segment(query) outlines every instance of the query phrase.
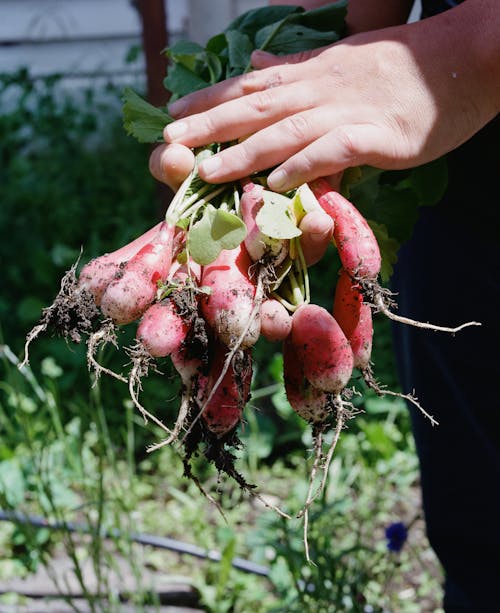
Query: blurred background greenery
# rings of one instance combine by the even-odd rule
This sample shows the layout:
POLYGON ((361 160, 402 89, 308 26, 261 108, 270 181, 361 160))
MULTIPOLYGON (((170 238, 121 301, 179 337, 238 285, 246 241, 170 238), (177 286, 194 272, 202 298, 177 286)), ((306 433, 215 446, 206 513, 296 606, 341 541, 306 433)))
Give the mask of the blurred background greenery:
MULTIPOLYGON (((95 382, 87 372, 84 348, 45 336, 31 345, 30 368, 20 372, 15 364, 22 358, 25 335, 57 293, 62 275, 81 256, 81 263, 128 242, 161 219, 163 204, 147 166, 149 148, 125 136, 120 117, 120 90, 114 87, 87 90, 76 97, 61 88, 57 77, 32 79, 27 70, 0 76, 0 262, 3 283, 0 298, 0 509, 40 515, 61 525, 59 532, 8 521, 0 524, 0 584, 12 577, 27 577, 41 567, 50 569, 58 556, 67 556, 89 611, 119 611, 122 606, 112 588, 110 576, 119 559, 136 583, 130 598, 136 611, 156 604, 143 579, 145 568, 190 578, 204 610, 216 612, 263 611, 347 611, 413 613, 439 610, 441 574, 425 537, 421 515, 417 462, 405 404, 397 398, 379 398, 359 385, 355 402, 360 412, 343 433, 332 464, 327 489, 311 509, 310 544, 313 566, 305 561, 301 522, 283 520, 197 459, 196 470, 208 490, 220 500, 225 520, 191 482, 184 478, 180 452, 169 447, 149 455, 145 448, 161 434, 134 411, 124 384, 108 378, 95 382), (202 561, 132 543, 131 530, 167 536, 221 552, 221 562, 202 561), (247 558, 270 569, 266 577, 241 572, 231 565, 234 556, 247 558), (384 533, 388 526, 399 521, 408 527, 408 540, 393 548, 384 533), (90 589, 82 565, 90 564, 99 589, 90 589), (73 533, 68 522, 81 522, 91 527, 90 534, 73 533)), ((244 447, 238 451, 237 469, 266 496, 293 514, 304 500, 312 461, 310 429, 291 409, 282 390, 280 347, 260 340, 255 351, 256 368, 252 397, 241 432, 244 447)), ((143 382, 142 402, 153 413, 171 424, 178 407, 178 383, 167 360, 143 382)), ((391 389, 397 389, 389 324, 376 319, 374 358, 376 377, 391 389)), ((332 299, 328 281, 337 271, 334 251, 311 270, 313 301, 328 307, 332 299)), ((99 360, 118 370, 127 368, 124 354, 106 347, 99 360)), ((121 330, 120 345, 127 345, 135 334, 133 324, 121 330)), ((24 599, 12 594, 2 597, 22 608, 24 599)))

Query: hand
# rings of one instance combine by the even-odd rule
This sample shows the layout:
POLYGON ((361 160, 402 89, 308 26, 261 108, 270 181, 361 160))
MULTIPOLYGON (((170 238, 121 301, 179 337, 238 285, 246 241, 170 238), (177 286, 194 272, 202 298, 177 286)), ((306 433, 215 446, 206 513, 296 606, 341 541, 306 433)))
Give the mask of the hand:
POLYGON ((160 145, 153 150, 149 160, 149 169, 152 175, 159 181, 166 184, 175 192, 193 169, 195 161, 195 156, 191 149, 183 145, 176 144, 170 145, 160 145))
MULTIPOLYGON (((156 179, 168 185, 175 192, 194 167, 194 155, 190 149, 182 145, 174 144, 172 145, 160 145, 152 152, 149 162, 150 171, 156 179)), ((333 223, 330 217, 321 211, 314 211, 305 215, 300 225, 302 232, 301 243, 307 265, 310 266, 319 261, 322 257, 332 237, 333 229, 333 223)))
POLYGON ((182 119, 167 126, 165 132, 166 141, 194 147, 214 142, 226 142, 248 137, 200 164, 200 176, 211 183, 233 180, 267 168, 278 166, 269 177, 269 186, 276 191, 284 191, 314 178, 339 172, 350 166, 366 164, 386 169, 408 168, 432 160, 459 145, 492 118, 497 112, 492 94, 491 67, 477 51, 468 24, 475 14, 473 0, 449 11, 456 23, 446 14, 422 22, 355 35, 322 51, 283 59, 259 53, 253 55, 253 64, 260 69, 187 96, 170 106, 171 114, 182 119), (464 28, 472 46, 463 51, 464 28))

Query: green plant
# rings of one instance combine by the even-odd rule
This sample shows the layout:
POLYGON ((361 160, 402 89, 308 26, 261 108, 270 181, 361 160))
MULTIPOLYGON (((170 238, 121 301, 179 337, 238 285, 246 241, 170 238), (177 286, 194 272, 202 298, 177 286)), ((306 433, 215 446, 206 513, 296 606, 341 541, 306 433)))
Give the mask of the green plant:
MULTIPOLYGON (((304 553, 304 536, 301 522, 285 520, 271 513, 260 516, 255 529, 249 536, 249 543, 257 561, 269 560, 271 570, 270 577, 280 601, 272 611, 322 612, 337 611, 378 611, 395 610, 402 613, 436 610, 439 604, 441 574, 438 562, 431 556, 423 532, 423 522, 419 509, 418 466, 408 425, 401 430, 396 424, 408 421, 403 402, 367 396, 365 404, 366 417, 358 416, 353 422, 353 428, 344 432, 331 467, 328 487, 311 511, 308 538, 312 564, 307 563, 304 553), (408 541, 403 537, 388 539, 386 528, 391 525, 398 528, 400 521, 408 530, 408 541), (422 603, 429 603, 432 608, 426 609, 422 603)), ((295 465, 295 471, 303 474, 301 478, 289 483, 290 493, 283 503, 287 509, 299 509, 307 486, 308 474, 307 462, 295 465)), ((306 447, 312 442, 305 437, 306 447)))
MULTIPOLYGON (((4 380, 1 390, 1 411, 7 436, 4 442, 0 459, 0 505, 3 510, 22 515, 33 514, 44 517, 59 526, 59 534, 22 522, 16 525, 11 553, 25 568, 26 572, 33 572, 40 563, 45 566, 62 595, 67 595, 67 585, 52 570, 51 559, 61 543, 72 564, 72 572, 91 611, 119 611, 119 603, 110 582, 111 578, 124 572, 120 560, 126 560, 126 573, 136 578, 136 589, 131 597, 137 606, 151 599, 151 595, 141 581, 138 551, 129 536, 135 529, 133 516, 138 503, 134 453, 134 432, 131 406, 125 406, 125 419, 122 431, 123 445, 121 450, 111 441, 108 422, 98 388, 94 386, 88 406, 78 401, 69 403, 73 417, 63 424, 57 380, 62 371, 52 358, 46 358, 41 365, 41 383, 27 366, 20 371, 12 367, 20 366, 16 357, 5 344, 2 349, 4 380), (88 421, 82 418, 87 411, 93 415, 88 421), (84 423, 91 423, 87 429, 82 428, 84 423)), ((65 598, 76 608, 69 595, 65 598)))

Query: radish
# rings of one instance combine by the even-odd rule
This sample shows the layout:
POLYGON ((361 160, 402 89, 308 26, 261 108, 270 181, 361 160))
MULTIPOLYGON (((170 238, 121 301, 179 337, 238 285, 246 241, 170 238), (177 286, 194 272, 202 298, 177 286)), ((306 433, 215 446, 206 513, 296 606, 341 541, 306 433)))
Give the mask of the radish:
POLYGON ((162 222, 160 222, 130 243, 111 253, 104 254, 89 261, 82 269, 79 275, 78 288, 90 291, 94 297, 95 305, 100 306, 102 296, 106 288, 113 279, 125 262, 136 254, 140 250, 154 239, 159 232, 162 222))
POLYGON ((369 280, 375 280, 380 272, 381 262, 380 250, 373 232, 365 219, 359 212, 354 205, 337 192, 333 190, 328 182, 324 179, 316 179, 309 184, 310 187, 324 211, 334 220, 334 227, 333 234, 342 264, 351 277, 369 280))
POLYGON ((173 260, 167 279, 167 285, 172 285, 174 289, 188 285, 191 283, 198 287, 201 277, 201 266, 197 263, 190 259, 188 263, 182 263, 175 259, 173 260))
POLYGON ((127 324, 137 319, 153 301, 158 288, 158 282, 165 279, 169 271, 171 265, 175 227, 163 221, 157 235, 147 244, 140 249, 124 266, 119 276, 110 283, 103 294, 101 302, 101 309, 104 315, 112 319, 115 324, 127 324))
POLYGON ((137 330, 136 337, 151 356, 156 358, 169 356, 174 352, 178 352, 184 342, 189 329, 189 321, 180 315, 173 300, 167 299, 152 305, 146 309, 137 330))
POLYGON ((262 302, 260 309, 261 333, 266 339, 272 342, 285 340, 290 333, 292 324, 292 319, 290 314, 286 308, 276 299, 267 299, 262 302))
POLYGON ((208 430, 219 438, 231 433, 241 420, 244 407, 248 401, 250 394, 250 387, 252 376, 252 363, 249 351, 241 352, 233 359, 220 381, 219 380, 225 366, 227 349, 222 343, 217 342, 211 363, 209 373, 206 377, 199 375, 198 382, 197 403, 203 410, 201 418, 208 430))
POLYGON ((328 393, 320 390, 316 388, 305 378, 303 364, 300 359, 296 347, 289 336, 283 344, 283 373, 286 393, 288 401, 296 413, 302 418, 311 424, 320 424, 326 421, 331 411, 331 402, 328 393))
POLYGON ((252 346, 258 339, 260 333, 259 302, 255 285, 250 278, 250 271, 252 263, 245 246, 242 244, 233 250, 222 250, 214 262, 204 267, 202 271, 201 286, 207 290, 207 295, 203 296, 200 301, 202 314, 207 322, 214 330, 218 338, 226 345, 232 348, 235 344, 245 348, 252 346))
POLYGON ((337 283, 335 293, 333 309, 333 315, 350 343, 354 359, 354 367, 358 368, 363 371, 369 367, 372 348, 373 327, 371 307, 364 301, 359 284, 352 280, 346 271, 342 268, 337 283))
POLYGON ((325 308, 312 304, 304 304, 295 311, 292 317, 291 341, 295 348, 299 359, 303 365, 304 375, 313 386, 323 391, 338 395, 346 386, 351 376, 353 367, 353 355, 349 342, 333 316, 325 308))
POLYGON ((480 326, 480 322, 470 321, 455 327, 442 326, 418 321, 392 313, 390 309, 392 303, 389 292, 378 284, 377 279, 381 265, 381 256, 377 241, 370 227, 367 222, 354 205, 333 189, 325 179, 319 178, 308 184, 324 211, 331 216, 334 221, 334 228, 333 235, 343 267, 351 278, 359 282, 363 293, 376 309, 392 320, 424 329, 446 332, 453 334, 469 326, 480 326))
POLYGON ((288 240, 272 238, 263 233, 259 228, 256 221, 257 215, 264 203, 263 196, 264 190, 263 186, 247 181, 243 187, 243 194, 240 201, 240 214, 247 228, 247 232, 244 242, 249 255, 254 262, 261 261, 266 255, 274 266, 278 266, 286 257, 288 253, 288 240))

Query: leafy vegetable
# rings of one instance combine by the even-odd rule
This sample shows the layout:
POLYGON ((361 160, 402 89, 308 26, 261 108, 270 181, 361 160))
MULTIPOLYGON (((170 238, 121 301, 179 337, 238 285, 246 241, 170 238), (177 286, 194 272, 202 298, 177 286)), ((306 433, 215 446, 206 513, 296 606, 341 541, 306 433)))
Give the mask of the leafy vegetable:
POLYGON ((160 108, 155 107, 144 100, 130 88, 126 88, 123 93, 123 105, 122 109, 123 113, 124 126, 128 134, 135 137, 139 142, 144 143, 161 142, 163 130, 166 124, 170 123, 172 119, 168 113, 160 108))
POLYGON ((256 221, 259 228, 263 233, 272 238, 283 239, 290 239, 301 235, 301 231, 298 227, 292 211, 292 200, 282 195, 264 189, 262 196, 263 196, 264 203, 256 217, 256 221))
POLYGON ((194 224, 189 233, 188 238, 188 247, 189 253, 193 260, 202 265, 206 265, 214 261, 223 249, 234 249, 244 240, 246 233, 245 223, 235 214, 216 208, 209 204, 204 210, 202 217, 194 224))

